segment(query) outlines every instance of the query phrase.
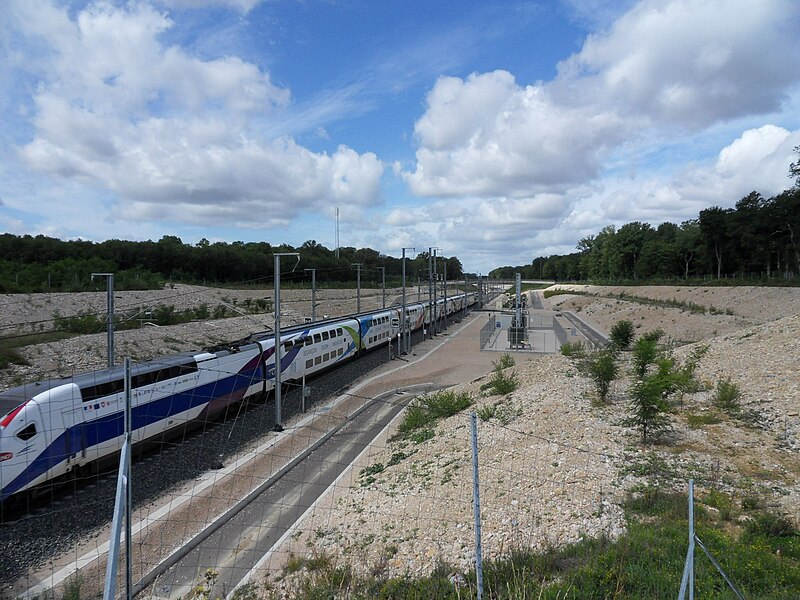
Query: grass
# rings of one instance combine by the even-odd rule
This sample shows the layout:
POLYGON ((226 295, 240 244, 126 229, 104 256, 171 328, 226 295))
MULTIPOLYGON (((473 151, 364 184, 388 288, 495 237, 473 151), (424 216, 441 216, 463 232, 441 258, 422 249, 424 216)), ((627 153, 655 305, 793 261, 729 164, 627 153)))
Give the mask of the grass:
POLYGON ((696 314, 729 315, 736 314, 729 308, 723 309, 713 306, 707 306, 693 302, 684 301, 676 299, 668 299, 664 300, 635 295, 624 292, 617 294, 605 294, 589 293, 585 291, 577 291, 558 288, 551 290, 546 290, 543 294, 545 298, 549 298, 553 296, 565 294, 590 296, 600 298, 615 299, 639 304, 664 308, 674 308, 696 314))
POLYGON ((579 359, 586 357, 586 347, 580 342, 568 342, 561 345, 560 352, 564 357, 579 359))
POLYGON ((585 291, 581 291, 571 290, 560 288, 554 288, 556 289, 546 290, 543 293, 544 298, 546 299, 554 296, 567 294, 568 295, 581 295, 586 296, 591 295, 585 291))
POLYGON ((707 425, 717 424, 721 422, 719 415, 713 412, 706 412, 708 413, 696 414, 687 414, 686 419, 688 426, 692 429, 700 429, 707 425))
POLYGON ((507 372, 497 366, 496 365, 491 378, 487 383, 481 385, 480 389, 488 395, 504 395, 512 392, 517 389, 519 382, 515 372, 507 372))
POLYGON ((452 416, 471 406, 473 402, 469 394, 463 392, 458 394, 451 390, 447 390, 432 394, 428 394, 418 397, 406 408, 402 421, 398 427, 398 435, 393 439, 409 439, 418 443, 432 437, 434 433, 431 427, 438 420, 452 416))
MULTIPOLYGON (((527 291, 545 289, 552 285, 548 283, 542 284, 522 283, 520 289, 522 294, 527 291)), ((516 285, 506 288, 505 293, 512 294, 516 294, 516 285)))
MULTIPOLYGON (((687 546, 687 500, 685 494, 668 493, 653 487, 643 487, 630 496, 624 507, 628 518, 626 533, 614 541, 607 538, 585 539, 560 549, 549 549, 539 552, 518 548, 504 558, 484 561, 484 597, 496 599, 604 599, 675 598, 679 588, 687 546)), ((800 537, 786 518, 762 512, 743 526, 721 520, 720 515, 735 516, 730 500, 720 492, 710 503, 727 503, 728 512, 707 510, 702 502, 696 501, 696 532, 730 577, 748 597, 778 600, 797 598, 800 593, 800 537)), ((474 571, 463 575, 461 587, 454 586, 456 567, 440 562, 427 577, 405 577, 355 576, 349 568, 329 566, 298 584, 302 591, 296 597, 302 600, 321 598, 467 599, 477 597, 474 571)), ((732 597, 722 579, 698 547, 695 560, 695 593, 698 598, 721 600, 732 597)))

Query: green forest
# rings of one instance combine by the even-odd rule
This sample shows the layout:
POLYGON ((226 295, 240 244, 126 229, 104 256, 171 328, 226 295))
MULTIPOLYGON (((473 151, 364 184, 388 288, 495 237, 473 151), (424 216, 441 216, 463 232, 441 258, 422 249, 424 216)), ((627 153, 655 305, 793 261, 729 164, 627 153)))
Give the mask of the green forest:
MULTIPOLYGON (((210 242, 204 239, 192 246, 173 236, 165 236, 156 242, 150 241, 137 242, 113 239, 97 243, 83 240, 67 241, 44 236, 18 236, 6 233, 0 236, 0 293, 105 290, 105 279, 91 279, 91 273, 111 272, 115 274, 115 289, 153 289, 177 282, 213 285, 262 287, 273 285, 273 254, 277 252, 299 252, 301 260, 296 266, 294 258, 283 258, 281 265, 283 285, 310 285, 312 274, 305 269, 316 269, 316 281, 322 286, 356 286, 358 262, 361 266, 361 282, 364 287, 380 286, 383 274, 379 267, 384 267, 387 286, 397 284, 401 280, 402 259, 384 255, 370 248, 340 247, 338 259, 334 251, 310 239, 297 248, 287 245, 274 246, 265 242, 210 242)), ((427 278, 427 253, 420 253, 407 261, 407 282, 415 281, 417 276, 427 278)), ((462 264, 457 257, 445 257, 447 279, 463 278, 462 264)), ((443 276, 445 267, 439 256, 437 272, 443 276)))
POLYGON ((492 271, 489 277, 507 279, 519 271, 524 279, 541 279, 562 281, 625 282, 650 282, 659 280, 728 279, 760 280, 769 283, 798 283, 800 271, 800 160, 790 166, 790 176, 797 178, 794 187, 768 199, 754 191, 739 200, 733 208, 710 207, 700 212, 698 217, 677 225, 666 221, 656 227, 637 221, 627 223, 618 228, 607 226, 598 233, 581 239, 575 253, 534 258, 529 265, 501 267, 492 271))

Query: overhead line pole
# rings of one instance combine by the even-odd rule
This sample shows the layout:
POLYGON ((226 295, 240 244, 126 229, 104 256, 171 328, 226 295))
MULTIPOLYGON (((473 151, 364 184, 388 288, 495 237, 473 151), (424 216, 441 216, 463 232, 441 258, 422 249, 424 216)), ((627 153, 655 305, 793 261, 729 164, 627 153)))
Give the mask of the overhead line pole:
POLYGON ((96 277, 105 277, 107 281, 107 363, 110 368, 114 366, 114 273, 91 273, 92 280, 96 277))
POLYGON ((447 329, 447 259, 443 257, 442 262, 444 273, 444 286, 442 286, 444 293, 444 328, 447 329))
POLYGON ((274 352, 275 366, 274 370, 275 390, 275 431, 283 431, 281 409, 281 350, 282 350, 280 322, 280 260, 281 256, 296 256, 299 264, 300 257, 300 253, 274 253, 274 289, 275 299, 274 303, 275 311, 275 325, 274 352))
POLYGON ((428 267, 429 275, 429 296, 428 300, 429 308, 429 326, 430 330, 429 334, 429 338, 433 337, 434 316, 433 297, 433 266, 432 264, 433 248, 429 247, 428 267))
POLYGON ((362 263, 352 263, 352 267, 353 266, 357 267, 357 313, 361 314, 361 280, 360 276, 362 263))
POLYGON ((312 305, 312 322, 316 322, 316 281, 315 277, 316 269, 303 269, 307 272, 310 271, 312 275, 312 295, 311 299, 312 305))
POLYGON ((415 252, 415 248, 408 248, 404 247, 402 250, 402 305, 400 323, 400 335, 402 350, 402 354, 407 354, 409 351, 410 342, 408 339, 406 322, 407 318, 406 313, 406 250, 410 250, 415 252))
POLYGON ((376 267, 381 271, 382 275, 382 308, 385 309, 386 307, 386 299, 385 276, 385 267, 383 266, 376 267))

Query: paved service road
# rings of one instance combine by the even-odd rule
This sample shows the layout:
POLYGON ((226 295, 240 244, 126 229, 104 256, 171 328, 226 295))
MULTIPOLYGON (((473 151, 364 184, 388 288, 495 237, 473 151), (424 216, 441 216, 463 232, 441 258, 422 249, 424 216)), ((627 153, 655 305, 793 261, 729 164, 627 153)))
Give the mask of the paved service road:
POLYGON ((202 579, 206 569, 212 569, 218 573, 216 593, 229 593, 286 532, 403 408, 412 395, 408 394, 393 394, 388 399, 376 401, 314 451, 174 566, 156 580, 152 595, 161 598, 186 597, 202 579))

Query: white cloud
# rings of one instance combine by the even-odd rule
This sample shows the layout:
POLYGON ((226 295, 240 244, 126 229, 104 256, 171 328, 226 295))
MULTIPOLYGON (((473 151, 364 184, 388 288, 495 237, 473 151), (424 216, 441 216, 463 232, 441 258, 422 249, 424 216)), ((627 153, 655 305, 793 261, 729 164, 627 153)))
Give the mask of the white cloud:
POLYGON ((572 218, 581 222, 583 227, 594 225, 595 232, 608 223, 620 224, 636 220, 645 221, 655 224, 664 221, 678 222, 697 217, 699 211, 712 205, 731 207, 740 199, 754 190, 767 197, 776 195, 791 185, 788 175, 788 165, 792 160, 794 147, 800 144, 800 130, 791 131, 772 125, 766 125, 759 128, 748 130, 720 151, 716 159, 708 164, 685 168, 669 177, 611 178, 596 183, 594 191, 580 202, 572 218))
POLYGON ((787 0, 716 0, 645 0, 617 20, 608 32, 589 36, 580 52, 561 64, 556 87, 567 101, 613 107, 623 115, 647 116, 655 126, 674 125, 701 127, 714 122, 744 115, 775 111, 786 97, 786 88, 800 76, 800 56, 792 43, 797 38, 797 5, 787 0))
POLYGON ((521 85, 506 71, 470 75, 465 79, 442 76, 428 94, 426 112, 416 123, 417 148, 415 170, 402 173, 412 191, 420 196, 524 197, 547 191, 558 193, 597 176, 610 152, 645 135, 667 138, 735 118, 778 111, 786 100, 792 85, 800 79, 800 53, 795 42, 798 35, 798 5, 788 0, 716 0, 643 0, 614 22, 608 30, 589 36, 580 52, 559 64, 559 76, 551 82, 521 85))
POLYGON ((141 2, 121 9, 106 3, 91 4, 72 20, 65 13, 46 5, 40 19, 33 19, 30 4, 15 4, 18 20, 29 34, 41 36, 51 45, 45 79, 35 93, 35 137, 18 151, 29 166, 55 176, 99 183, 122 199, 112 212, 117 218, 177 220, 214 225, 234 223, 244 227, 285 224, 300 213, 322 209, 330 202, 346 200, 363 208, 379 200, 383 166, 373 153, 360 154, 343 145, 331 154, 311 152, 287 136, 265 141, 257 132, 253 122, 267 120, 289 101, 289 91, 271 83, 268 73, 235 57, 201 60, 161 43, 159 35, 173 25, 166 15, 141 2))
POLYGON ((621 142, 631 126, 613 113, 588 111, 582 108, 561 107, 552 101, 546 87, 539 85, 519 87, 509 72, 497 71, 481 75, 474 74, 465 80, 449 77, 441 77, 427 97, 428 111, 416 124, 415 131, 421 146, 417 152, 416 172, 403 174, 414 194, 426 196, 466 195, 524 197, 540 191, 558 189, 597 174, 599 154, 607 145, 621 142))
POLYGON ((256 5, 260 4, 263 0, 157 0, 158 3, 169 8, 180 9, 194 9, 205 8, 211 6, 221 6, 231 8, 245 14, 252 10, 256 5))

